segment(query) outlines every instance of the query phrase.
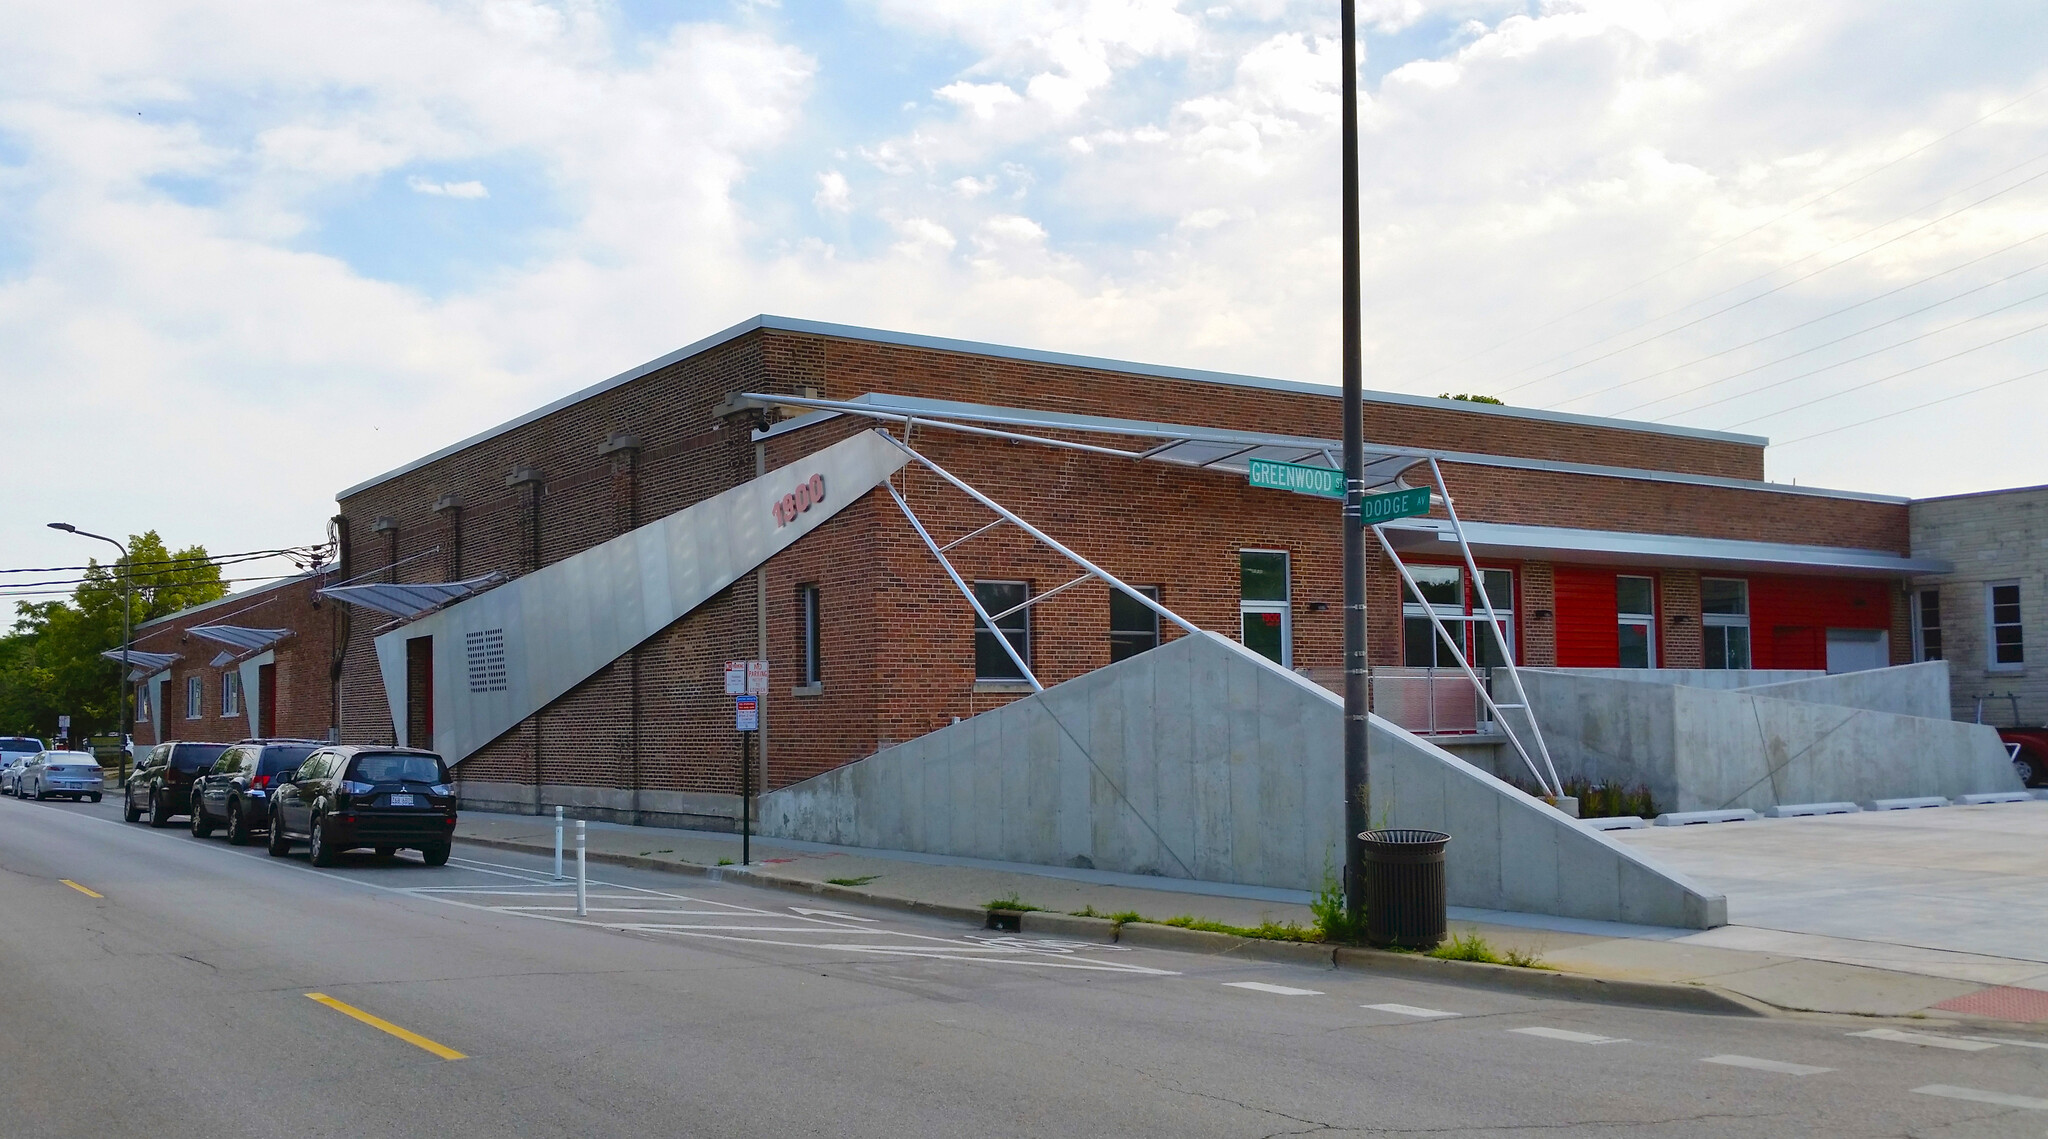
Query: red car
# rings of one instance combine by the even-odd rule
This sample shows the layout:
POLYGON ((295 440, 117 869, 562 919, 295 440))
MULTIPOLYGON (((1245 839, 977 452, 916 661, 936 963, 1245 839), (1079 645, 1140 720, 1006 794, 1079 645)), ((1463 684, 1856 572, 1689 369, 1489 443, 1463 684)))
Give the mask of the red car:
POLYGON ((2001 738, 2012 752, 2014 767, 2025 786, 2031 788, 2048 787, 2048 727, 1999 729, 2001 738))

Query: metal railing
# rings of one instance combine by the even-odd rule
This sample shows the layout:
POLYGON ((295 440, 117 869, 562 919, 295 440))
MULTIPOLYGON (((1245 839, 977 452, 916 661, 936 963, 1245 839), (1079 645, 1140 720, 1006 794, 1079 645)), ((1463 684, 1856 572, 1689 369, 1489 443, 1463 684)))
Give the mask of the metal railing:
MULTIPOLYGON (((1372 712, 1408 731, 1423 735, 1454 734, 1488 734, 1500 731, 1472 680, 1461 669, 1394 666, 1377 666, 1369 669, 1368 684, 1372 712)), ((1322 687, 1341 695, 1344 678, 1341 667, 1303 666, 1294 670, 1322 687)), ((1474 669, 1487 695, 1493 695, 1494 668, 1474 669)))

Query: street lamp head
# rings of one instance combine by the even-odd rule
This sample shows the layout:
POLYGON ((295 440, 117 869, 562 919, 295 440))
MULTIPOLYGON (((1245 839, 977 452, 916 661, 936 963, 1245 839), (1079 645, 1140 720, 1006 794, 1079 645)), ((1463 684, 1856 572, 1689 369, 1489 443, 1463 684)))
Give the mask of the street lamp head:
POLYGON ((61 522, 53 522, 46 525, 50 528, 67 532, 76 533, 77 528, 72 524, 61 522))

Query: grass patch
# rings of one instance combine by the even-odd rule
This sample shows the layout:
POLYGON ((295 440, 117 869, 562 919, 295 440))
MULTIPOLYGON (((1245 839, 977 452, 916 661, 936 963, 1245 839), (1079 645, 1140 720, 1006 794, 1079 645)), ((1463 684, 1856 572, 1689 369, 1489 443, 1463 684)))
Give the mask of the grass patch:
POLYGON ((1147 920, 1134 910, 1108 912, 1098 911, 1090 904, 1085 906, 1080 910, 1071 912, 1071 916, 1103 919, 1110 921, 1117 927, 1134 922, 1143 922, 1147 920))
POLYGON ((1316 936, 1314 940, 1343 943, 1355 943, 1362 939, 1363 930, 1355 927, 1349 916, 1341 880, 1326 861, 1322 887, 1310 902, 1316 936))
POLYGON ((1322 939, 1317 930, 1294 923, 1267 921, 1252 927, 1238 926, 1188 915, 1180 915, 1155 923, 1179 928, 1218 933, 1253 939, 1298 942, 1316 942, 1322 939))
POLYGON ((863 886, 877 879, 881 875, 870 875, 861 877, 841 878, 830 878, 825 881, 829 884, 845 887, 856 887, 863 886))
POLYGON ((1001 910, 1015 912, 1025 912, 1040 911, 1044 908, 1022 902, 1016 892, 1012 891, 1008 894, 997 898, 991 899, 984 904, 984 908, 990 910, 1001 910))
POLYGON ((722 867, 736 864, 733 859, 727 858, 722 858, 718 860, 717 865, 722 867))
POLYGON ((1496 951, 1481 934, 1475 932, 1461 935, 1455 934, 1447 941, 1430 951, 1429 956, 1441 959, 1506 965, 1521 968, 1543 968, 1538 953, 1518 947, 1511 947, 1496 951))

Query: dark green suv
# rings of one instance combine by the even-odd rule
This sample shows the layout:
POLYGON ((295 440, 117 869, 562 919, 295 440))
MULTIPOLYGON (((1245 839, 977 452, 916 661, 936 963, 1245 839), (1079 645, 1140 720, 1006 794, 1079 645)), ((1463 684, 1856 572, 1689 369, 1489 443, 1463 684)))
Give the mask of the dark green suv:
POLYGON ((366 846, 387 857, 402 848, 419 850, 427 866, 443 866, 448 860, 457 819, 457 798, 446 767, 439 754, 413 749, 343 745, 320 748, 280 779, 271 799, 268 851, 273 856, 284 856, 295 841, 307 841, 313 865, 331 866, 343 851, 366 846))

